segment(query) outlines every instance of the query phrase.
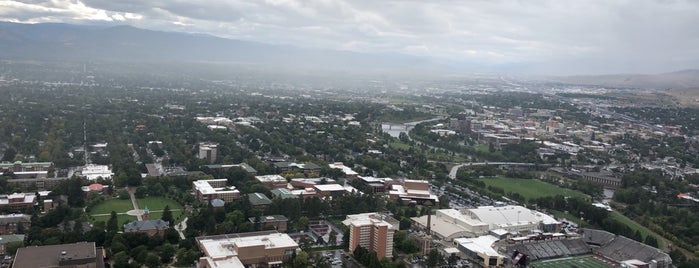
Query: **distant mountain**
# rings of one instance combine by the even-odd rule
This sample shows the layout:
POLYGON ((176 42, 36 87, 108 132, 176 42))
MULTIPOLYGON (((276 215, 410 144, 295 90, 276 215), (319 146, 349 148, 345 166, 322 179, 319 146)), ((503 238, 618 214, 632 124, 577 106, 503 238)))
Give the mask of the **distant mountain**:
POLYGON ((244 63, 301 67, 319 67, 325 69, 389 69, 400 68, 405 70, 431 68, 442 67, 424 58, 400 54, 368 54, 342 51, 300 48, 221 38, 207 35, 146 30, 128 26, 84 26, 51 23, 41 24, 23 24, 0 22, 0 58, 20 60, 103 60, 155 62, 160 61, 233 62, 244 63))
POLYGON ((674 72, 658 74, 624 74, 608 75, 586 76, 571 76, 554 78, 554 80, 570 83, 589 85, 594 85, 620 87, 651 89, 684 89, 699 88, 699 70, 693 69, 689 70, 683 70, 674 72))

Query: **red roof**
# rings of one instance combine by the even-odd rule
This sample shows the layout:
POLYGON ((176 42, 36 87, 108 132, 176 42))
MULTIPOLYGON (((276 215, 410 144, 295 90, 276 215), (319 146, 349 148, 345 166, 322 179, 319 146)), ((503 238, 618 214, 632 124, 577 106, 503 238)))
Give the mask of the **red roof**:
POLYGON ((102 190, 104 186, 101 184, 100 184, 94 183, 96 184, 92 184, 88 186, 89 190, 92 191, 100 191, 102 190))

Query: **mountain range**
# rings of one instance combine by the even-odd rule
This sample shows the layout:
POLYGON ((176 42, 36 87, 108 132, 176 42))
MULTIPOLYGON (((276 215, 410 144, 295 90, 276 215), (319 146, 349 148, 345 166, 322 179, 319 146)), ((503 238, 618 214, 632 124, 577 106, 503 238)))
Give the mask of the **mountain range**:
POLYGON ((435 63, 423 58, 408 55, 387 53, 379 54, 360 53, 344 51, 315 49, 276 45, 222 38, 209 35, 155 31, 126 26, 88 26, 54 23, 30 24, 20 24, 0 21, 0 58, 18 60, 99 60, 155 62, 159 61, 174 62, 225 62, 303 67, 319 67, 324 69, 349 68, 391 69, 396 68, 410 69, 414 67, 437 67, 435 63))
MULTIPOLYGON (((0 22, 0 59, 17 60, 62 61, 109 61, 132 62, 202 62, 206 63, 215 62, 253 65, 259 68, 282 68, 294 70, 304 68, 320 70, 362 71, 371 72, 376 71, 410 73, 431 73, 440 75, 478 73, 486 73, 494 71, 493 66, 479 66, 396 53, 364 53, 345 51, 296 47, 222 38, 209 35, 147 30, 128 26, 90 26, 55 23, 25 24, 6 22, 0 22)), ((625 74, 582 76, 564 76, 550 77, 546 80, 566 83, 615 87, 654 89, 699 89, 699 70, 685 70, 660 74, 625 74)))

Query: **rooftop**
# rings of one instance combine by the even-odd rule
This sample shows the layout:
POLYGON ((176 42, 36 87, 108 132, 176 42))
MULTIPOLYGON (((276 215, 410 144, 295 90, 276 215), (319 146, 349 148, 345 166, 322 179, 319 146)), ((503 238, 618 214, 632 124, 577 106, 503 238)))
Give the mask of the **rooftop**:
POLYGON ((454 239, 455 243, 469 250, 469 251, 481 253, 485 254, 489 256, 501 256, 492 246, 495 242, 499 240, 499 239, 493 236, 487 235, 486 236, 482 236, 474 238, 458 238, 454 239))
POLYGON ((134 232, 148 230, 158 230, 165 229, 169 227, 169 222, 158 219, 159 220, 151 220, 135 221, 124 224, 124 232, 134 232))
POLYGON ((222 259, 237 256, 238 252, 235 251, 235 247, 246 247, 263 245, 265 249, 282 248, 298 248, 298 244, 288 235, 284 233, 279 233, 275 231, 264 231, 260 232, 255 232, 231 234, 197 237, 196 240, 205 255, 214 259, 222 259))
POLYGON ((59 267, 59 263, 62 259, 79 263, 98 263, 97 268, 104 267, 102 258, 97 258, 98 251, 94 242, 77 242, 79 243, 42 246, 32 246, 18 249, 13 265, 13 267, 59 267))
POLYGON ((256 206, 270 205, 272 202, 268 197, 261 193, 252 193, 247 195, 251 205, 256 206))

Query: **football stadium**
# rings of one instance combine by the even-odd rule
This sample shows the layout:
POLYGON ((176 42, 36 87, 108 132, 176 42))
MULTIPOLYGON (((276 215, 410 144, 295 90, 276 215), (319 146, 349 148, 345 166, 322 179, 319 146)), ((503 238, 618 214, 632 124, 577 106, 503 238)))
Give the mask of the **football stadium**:
POLYGON ((521 239, 510 241, 514 243, 507 248, 514 267, 530 267, 541 268, 558 267, 595 268, 618 267, 633 267, 666 268, 672 267, 672 261, 669 255, 655 248, 625 237, 615 235, 606 231, 591 229, 580 229, 580 236, 573 238, 550 238, 538 236, 527 240, 521 239))

